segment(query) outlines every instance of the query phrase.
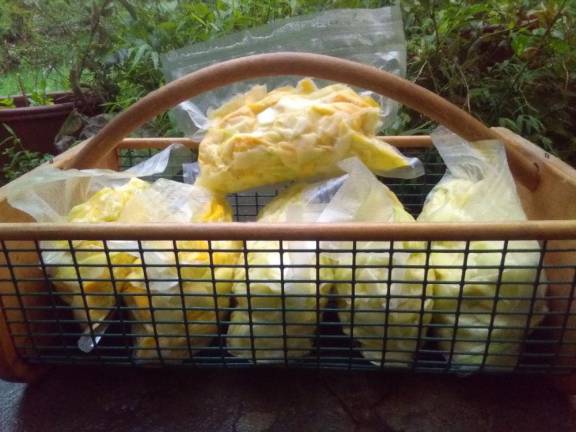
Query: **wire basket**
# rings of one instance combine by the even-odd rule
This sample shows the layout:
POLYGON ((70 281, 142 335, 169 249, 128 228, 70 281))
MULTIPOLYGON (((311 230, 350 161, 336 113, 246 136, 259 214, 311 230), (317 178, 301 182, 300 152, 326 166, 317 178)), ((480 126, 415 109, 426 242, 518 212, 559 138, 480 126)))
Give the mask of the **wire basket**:
MULTIPOLYGON (((489 129, 445 101, 411 83, 372 68, 347 61, 317 55, 280 53, 238 59, 200 70, 149 95, 114 120, 96 137, 54 159, 59 168, 88 167, 126 168, 175 141, 196 149, 197 144, 187 139, 125 139, 126 134, 183 99, 233 81, 275 74, 296 74, 340 81, 377 91, 417 109, 467 139, 499 138, 506 143, 509 159, 526 212, 532 220, 524 223, 504 223, 272 225, 250 222, 275 193, 237 193, 230 198, 237 222, 187 225, 48 224, 30 223, 30 218, 10 207, 0 189, 0 377, 28 382, 49 364, 80 365, 231 367, 272 366, 358 370, 393 369, 439 373, 456 372, 570 374, 574 372, 575 334, 574 292, 576 283, 576 171, 505 129, 489 129), (361 270, 383 268, 384 264, 364 264, 362 256, 392 256, 403 251, 423 255, 423 262, 406 266, 424 276, 410 281, 423 287, 419 293, 371 293, 370 284, 395 284, 392 267, 381 280, 363 280, 361 270), (447 282, 460 288, 457 295, 440 299, 425 288, 432 284, 430 260, 436 241, 457 241, 465 263, 457 268, 460 278, 447 282), (539 257, 534 281, 526 281, 526 296, 506 296, 507 255, 533 253, 539 257), (477 268, 467 262, 471 253, 497 254, 499 262, 491 268, 497 277, 477 282, 492 285, 491 295, 464 295, 466 271, 477 268), (111 255, 123 251, 108 245, 116 239, 128 242, 127 252, 141 256, 141 291, 124 291, 125 278, 123 270, 135 265, 115 263, 111 255), (149 252, 173 253, 177 290, 164 294, 155 289, 154 268, 160 265, 146 261, 149 252), (56 250, 72 254, 71 277, 55 279, 42 254, 56 250), (97 241, 106 263, 79 264, 77 240, 97 241), (276 254, 278 262, 267 266, 272 276, 252 280, 251 254, 276 254), (345 265, 324 260, 326 241, 340 241, 338 252, 350 258, 345 265), (64 303, 53 284, 71 282, 79 288, 70 294, 78 301, 64 303), (502 248, 479 252, 473 247, 476 240, 500 240, 502 248), (483 301, 490 305, 476 322, 470 325, 471 304, 483 301), (243 282, 247 290, 241 295, 218 291, 219 285, 243 282), (179 262, 182 253, 199 253, 207 257, 204 265, 179 262), (426 307, 428 298, 453 302, 457 307, 449 311, 426 307), (500 305, 509 301, 521 302, 527 312, 503 312, 500 305), (108 277, 82 277, 87 267, 106 268, 108 277), (515 240, 539 240, 534 250, 515 248, 515 240), (89 283, 109 285, 110 293, 89 293, 89 283), (288 284, 312 287, 311 293, 287 293, 288 284), (252 245, 255 240, 275 241, 274 247, 260 250, 252 245), (213 291, 198 293, 185 288, 201 282, 213 291), (414 240, 414 251, 398 250, 398 242, 414 240), (263 294, 254 288, 261 284, 273 285, 276 292, 263 294), (330 270, 341 269, 349 278, 330 279, 330 270), (94 326, 92 311, 100 310, 104 317, 94 326), (539 296, 534 286, 546 283, 546 296, 539 296), (450 312, 450 319, 441 322, 434 317, 450 312), (185 246, 190 240, 202 241, 201 246, 185 246), (288 253, 301 259, 284 262, 288 253), (516 315, 502 324, 502 316, 516 315), (205 276, 191 278, 200 269, 205 276), (221 247, 223 239, 233 246, 221 247), (285 276, 301 273, 306 277, 285 276)), ((418 157, 425 163, 426 175, 414 180, 384 180, 412 214, 417 216, 428 193, 443 175, 443 166, 428 137, 384 137, 407 154, 418 157)))

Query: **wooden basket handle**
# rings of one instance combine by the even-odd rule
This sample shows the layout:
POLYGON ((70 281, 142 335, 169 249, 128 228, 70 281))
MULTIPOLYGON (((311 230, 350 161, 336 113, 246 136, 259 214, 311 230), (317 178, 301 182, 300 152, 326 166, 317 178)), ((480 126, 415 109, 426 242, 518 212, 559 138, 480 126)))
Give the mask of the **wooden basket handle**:
MULTIPOLYGON (((497 132, 488 128, 472 116, 435 94, 409 81, 374 67, 351 61, 329 56, 307 53, 279 52, 243 57, 215 64, 198 70, 169 83, 147 95, 118 115, 96 135, 90 139, 78 153, 64 164, 63 168, 91 168, 99 161, 104 158, 126 137, 133 131, 160 114, 188 99, 210 90, 239 81, 269 76, 290 75, 306 76, 340 82, 370 90, 397 101, 415 110, 447 128, 463 138, 472 141, 487 139, 503 139, 497 132)), ((538 167, 508 150, 510 166, 516 178, 531 189, 536 187, 539 180, 538 167)))

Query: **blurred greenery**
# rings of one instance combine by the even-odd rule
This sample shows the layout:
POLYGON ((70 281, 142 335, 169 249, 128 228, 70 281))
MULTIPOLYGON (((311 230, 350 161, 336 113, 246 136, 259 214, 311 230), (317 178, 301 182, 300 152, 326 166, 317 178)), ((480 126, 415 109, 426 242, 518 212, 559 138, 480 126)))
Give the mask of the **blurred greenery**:
MULTIPOLYGON (((412 80, 471 112, 490 126, 505 126, 576 165, 576 61, 576 2, 568 0, 539 1, 525 0, 450 1, 428 1, 406 0, 403 4, 409 56, 408 77, 412 80)), ((405 111, 401 122, 401 128, 429 129, 425 119, 405 111)))
MULTIPOLYGON (((569 0, 536 1, 532 0, 405 0, 400 3, 403 10, 408 47, 408 78, 437 93, 474 114, 489 125, 504 125, 574 164, 576 160, 576 49, 576 2, 569 0)), ((61 87, 71 88, 78 92, 92 92, 103 98, 109 111, 119 111, 164 83, 159 62, 161 53, 186 45, 265 23, 274 19, 310 13, 328 8, 377 7, 390 3, 385 1, 340 0, 213 0, 209 1, 153 0, 0 0, 0 76, 0 94, 49 91, 61 87)), ((410 110, 402 110, 391 132, 427 132, 434 126, 410 110)), ((176 134, 166 115, 150 125, 155 135, 176 134)))

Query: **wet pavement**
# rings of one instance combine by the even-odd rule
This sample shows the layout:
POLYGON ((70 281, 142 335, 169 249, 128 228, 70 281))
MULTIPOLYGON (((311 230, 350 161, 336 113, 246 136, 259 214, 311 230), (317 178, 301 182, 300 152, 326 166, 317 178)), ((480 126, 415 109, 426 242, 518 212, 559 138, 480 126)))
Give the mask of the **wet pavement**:
POLYGON ((228 431, 232 432, 291 431, 381 431, 385 432, 440 431, 550 431, 558 432, 576 430, 576 418, 569 398, 555 390, 543 378, 523 377, 516 378, 491 376, 463 378, 449 376, 382 373, 323 372, 290 370, 221 370, 215 369, 189 370, 141 370, 114 368, 52 369, 43 379, 32 385, 16 384, 0 381, 0 432, 69 432, 90 431, 123 432, 228 431))

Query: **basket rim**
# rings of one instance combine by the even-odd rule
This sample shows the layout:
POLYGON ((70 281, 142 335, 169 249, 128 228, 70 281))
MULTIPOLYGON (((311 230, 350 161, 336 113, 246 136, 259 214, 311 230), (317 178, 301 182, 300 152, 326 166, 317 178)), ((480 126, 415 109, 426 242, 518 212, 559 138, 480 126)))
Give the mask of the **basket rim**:
POLYGON ((494 222, 405 223, 337 223, 323 224, 319 223, 301 224, 242 222, 216 223, 154 223, 125 225, 117 223, 77 224, 67 223, 0 223, 0 240, 206 240, 296 240, 395 241, 428 240, 432 241, 453 240, 576 240, 576 220, 530 220, 526 221, 494 222))

